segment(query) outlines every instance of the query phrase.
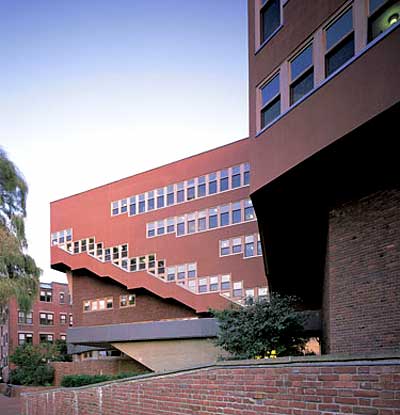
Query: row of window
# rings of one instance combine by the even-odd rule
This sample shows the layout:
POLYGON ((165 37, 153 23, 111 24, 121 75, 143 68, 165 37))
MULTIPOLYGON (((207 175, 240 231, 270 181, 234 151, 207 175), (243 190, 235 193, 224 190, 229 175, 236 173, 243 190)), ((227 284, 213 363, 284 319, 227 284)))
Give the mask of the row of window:
MULTIPOLYGON (((268 81, 263 83, 258 89, 259 115, 259 129, 261 130, 274 121, 280 114, 313 90, 316 83, 320 83, 323 79, 316 80, 316 75, 314 69, 314 60, 323 58, 314 54, 314 42, 319 42, 320 37, 315 37, 308 40, 292 58, 282 64, 279 70, 269 77, 268 81), (289 95, 288 102, 282 102, 282 91, 286 92, 289 88, 289 95), (289 71, 288 76, 281 76, 281 70, 289 71), (289 79, 289 85, 282 80, 289 79)), ((326 25, 322 30, 323 47, 324 53, 323 59, 324 71, 324 77, 327 78, 341 67, 355 55, 355 41, 353 7, 348 7, 326 25)), ((400 10, 400 1, 370 0, 369 40, 372 40, 382 32, 398 21, 400 10)), ((268 0, 259 12, 264 15, 267 11, 277 13, 281 10, 278 0, 268 0)), ((264 19, 262 17, 261 22, 269 21, 264 19)), ((278 21, 277 15, 274 22, 278 21)))
MULTIPOLYGON (((107 310, 113 310, 113 297, 103 297, 105 298, 90 300, 83 300, 83 312, 89 312, 107 310)), ((136 298, 135 294, 126 294, 119 296, 119 307, 122 308, 131 307, 136 305, 136 298)))
POLYGON ((243 254, 243 257, 246 258, 262 255, 261 243, 259 234, 253 234, 251 235, 236 237, 220 241, 220 256, 226 256, 230 255, 243 254))
MULTIPOLYGON (((22 333, 18 333, 18 344, 21 345, 28 343, 32 344, 33 342, 33 333, 24 333, 20 332, 22 333)), ((54 341, 54 334, 48 333, 39 333, 39 339, 40 343, 53 343, 54 341)), ((66 341, 66 334, 60 334, 60 339, 66 341)))
MULTIPOLYGON (((40 292, 40 301, 49 303, 53 302, 53 291, 50 289, 41 289, 40 292)), ((65 304, 66 296, 67 295, 63 292, 60 292, 59 295, 59 304, 65 304)))
POLYGON ((63 244, 67 242, 72 241, 72 229, 70 228, 71 229, 62 230, 51 234, 51 245, 54 245, 63 244))
POLYGON ((167 281, 176 281, 176 280, 180 281, 188 279, 196 278, 197 276, 197 264, 195 263, 187 263, 189 264, 185 264, 167 267, 167 281))
POLYGON ((167 207, 223 192, 249 185, 250 177, 250 167, 249 163, 244 163, 226 169, 188 180, 161 188, 152 190, 142 194, 129 197, 111 203, 111 215, 114 216, 127 213, 132 216, 167 207))
MULTIPOLYGON (((39 312, 39 325, 54 325, 54 313, 46 312, 39 312)), ((18 311, 18 324, 33 324, 33 311, 26 313, 22 311, 18 311)), ((68 323, 71 327, 73 323, 73 317, 70 313, 68 319, 68 314, 64 313, 59 313, 59 324, 64 325, 68 323)))
POLYGON ((256 219, 254 209, 250 198, 240 201, 186 214, 182 216, 174 217, 155 222, 147 223, 147 238, 173 233, 177 236, 187 235, 226 226, 242 223, 246 221, 251 221, 256 219))

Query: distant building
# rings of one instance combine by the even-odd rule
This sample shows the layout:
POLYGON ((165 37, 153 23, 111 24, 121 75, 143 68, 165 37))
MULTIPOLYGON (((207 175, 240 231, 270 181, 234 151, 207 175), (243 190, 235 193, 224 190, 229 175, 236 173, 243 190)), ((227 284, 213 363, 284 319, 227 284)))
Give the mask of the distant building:
POLYGON ((51 203, 51 267, 67 273, 72 292, 74 319, 74 327, 69 330, 69 342, 81 351, 83 346, 117 349, 151 369, 158 370, 208 363, 215 360, 220 353, 209 339, 216 336, 217 328, 215 320, 210 318, 210 308, 220 309, 243 303, 246 297, 267 298, 268 292, 256 219, 249 195, 251 168, 249 161, 250 140, 245 139, 221 147, 51 203))
POLYGON ((9 357, 19 345, 26 343, 36 344, 45 343, 53 343, 58 339, 67 340, 67 330, 73 323, 72 307, 70 303, 70 296, 67 284, 55 282, 49 283, 40 283, 40 287, 37 300, 34 303, 31 312, 25 313, 19 309, 16 299, 11 299, 5 309, 3 314, 5 318, 4 324, 0 325, 0 365, 3 370, 3 376, 7 378, 9 367, 9 357))

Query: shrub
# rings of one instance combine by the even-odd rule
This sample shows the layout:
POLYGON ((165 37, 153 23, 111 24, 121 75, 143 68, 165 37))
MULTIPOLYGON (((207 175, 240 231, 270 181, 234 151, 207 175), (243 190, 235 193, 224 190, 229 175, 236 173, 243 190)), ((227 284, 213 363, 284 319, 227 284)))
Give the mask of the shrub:
POLYGON ((303 354, 306 341, 303 330, 303 318, 294 308, 295 298, 273 294, 269 301, 256 302, 243 307, 238 307, 221 311, 212 311, 219 322, 219 332, 216 344, 232 354, 236 358, 274 357, 279 356, 303 354))
POLYGON ((10 383, 17 385, 44 386, 48 386, 52 384, 54 377, 54 368, 47 364, 43 365, 43 364, 36 367, 18 367, 10 372, 10 383))
POLYGON ((120 379, 136 376, 139 374, 137 373, 120 373, 116 375, 89 375, 85 374, 75 375, 65 375, 61 382, 61 386, 66 387, 78 387, 91 384, 120 379))

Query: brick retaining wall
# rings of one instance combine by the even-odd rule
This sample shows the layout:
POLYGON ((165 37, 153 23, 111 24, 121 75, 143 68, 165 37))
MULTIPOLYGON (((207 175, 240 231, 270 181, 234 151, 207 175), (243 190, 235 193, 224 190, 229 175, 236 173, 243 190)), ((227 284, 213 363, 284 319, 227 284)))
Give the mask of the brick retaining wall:
POLYGON ((390 360, 338 361, 327 360, 326 357, 305 362, 305 358, 290 362, 290 359, 278 359, 273 362, 248 361, 230 362, 205 368, 161 375, 149 375, 130 380, 117 381, 74 389, 58 389, 47 393, 23 395, 23 415, 29 415, 114 415, 130 414, 141 415, 179 415, 183 414, 212 415, 222 414, 241 415, 271 414, 312 415, 345 413, 365 415, 400 415, 400 358, 390 360))
POLYGON ((122 372, 129 373, 144 373, 148 371, 148 369, 132 359, 110 358, 111 359, 86 360, 75 362, 55 362, 51 363, 55 370, 54 386, 60 386, 62 379, 65 375, 75 375, 80 374, 95 375, 99 374, 110 375, 115 375, 122 372))

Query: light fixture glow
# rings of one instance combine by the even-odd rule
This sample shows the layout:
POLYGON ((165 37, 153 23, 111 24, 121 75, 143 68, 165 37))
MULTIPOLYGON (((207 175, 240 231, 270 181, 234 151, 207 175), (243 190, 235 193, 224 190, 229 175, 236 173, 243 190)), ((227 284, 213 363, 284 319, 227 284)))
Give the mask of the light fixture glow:
POLYGON ((399 14, 397 13, 392 14, 388 19, 388 22, 389 26, 390 26, 398 22, 399 18, 399 14))

